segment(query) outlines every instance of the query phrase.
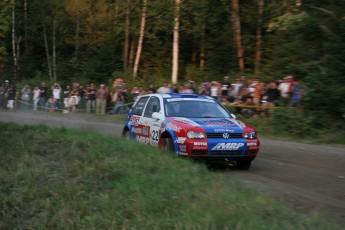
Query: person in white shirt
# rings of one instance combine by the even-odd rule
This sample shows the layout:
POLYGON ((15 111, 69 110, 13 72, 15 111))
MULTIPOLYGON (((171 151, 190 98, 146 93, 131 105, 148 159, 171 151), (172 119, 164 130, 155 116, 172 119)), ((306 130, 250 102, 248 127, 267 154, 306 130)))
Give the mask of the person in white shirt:
POLYGON ((33 91, 33 110, 37 110, 38 103, 40 99, 40 88, 39 90, 38 86, 36 86, 33 91))
POLYGON ((60 85, 57 83, 55 83, 52 87, 52 92, 53 96, 56 101, 56 103, 55 103, 58 109, 59 107, 60 109, 61 103, 61 95, 60 97, 62 89, 60 85))

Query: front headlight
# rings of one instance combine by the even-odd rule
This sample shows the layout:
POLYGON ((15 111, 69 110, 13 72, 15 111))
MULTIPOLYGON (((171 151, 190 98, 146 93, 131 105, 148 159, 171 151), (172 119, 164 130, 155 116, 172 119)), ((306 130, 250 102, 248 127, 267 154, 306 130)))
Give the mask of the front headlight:
POLYGON ((256 132, 250 132, 248 133, 244 133, 244 138, 249 139, 257 139, 257 137, 256 132))
POLYGON ((206 138, 206 134, 204 132, 200 132, 188 131, 187 133, 187 137, 193 139, 201 139, 206 138))

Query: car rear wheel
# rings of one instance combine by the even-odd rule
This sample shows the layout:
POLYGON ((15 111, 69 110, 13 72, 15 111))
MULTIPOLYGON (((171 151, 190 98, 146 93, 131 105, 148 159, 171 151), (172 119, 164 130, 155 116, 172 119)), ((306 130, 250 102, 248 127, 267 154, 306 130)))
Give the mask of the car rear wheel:
POLYGON ((174 148, 172 139, 170 138, 165 138, 164 141, 164 151, 169 152, 174 152, 174 148))
POLYGON ((251 161, 249 160, 243 160, 241 161, 237 161, 236 164, 237 164, 237 168, 243 170, 247 170, 249 169, 251 165, 251 161))

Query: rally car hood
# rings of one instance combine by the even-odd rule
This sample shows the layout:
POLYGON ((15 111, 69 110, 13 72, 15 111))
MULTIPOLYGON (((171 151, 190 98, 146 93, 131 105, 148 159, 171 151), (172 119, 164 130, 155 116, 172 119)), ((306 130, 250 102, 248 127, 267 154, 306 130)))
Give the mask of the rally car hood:
POLYGON ((170 117, 169 119, 172 124, 176 127, 180 127, 184 129, 198 129, 202 128, 205 132, 210 133, 228 132, 231 133, 242 133, 244 128, 246 128, 246 124, 242 122, 232 118, 190 118, 174 117, 170 117))

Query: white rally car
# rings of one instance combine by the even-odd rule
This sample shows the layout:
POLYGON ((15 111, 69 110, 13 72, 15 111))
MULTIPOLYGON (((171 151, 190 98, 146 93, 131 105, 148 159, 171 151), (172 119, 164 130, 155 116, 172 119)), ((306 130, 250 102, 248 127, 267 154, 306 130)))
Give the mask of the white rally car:
POLYGON ((189 94, 149 94, 138 97, 138 98, 128 113, 122 135, 128 139, 135 140, 141 143, 149 144, 168 151, 174 152, 179 155, 197 158, 202 158, 211 163, 228 162, 235 162, 238 168, 243 169, 249 169, 251 163, 255 158, 259 150, 260 142, 257 137, 256 131, 252 127, 245 123, 236 119, 234 115, 229 113, 219 102, 210 97, 201 95, 189 94))

